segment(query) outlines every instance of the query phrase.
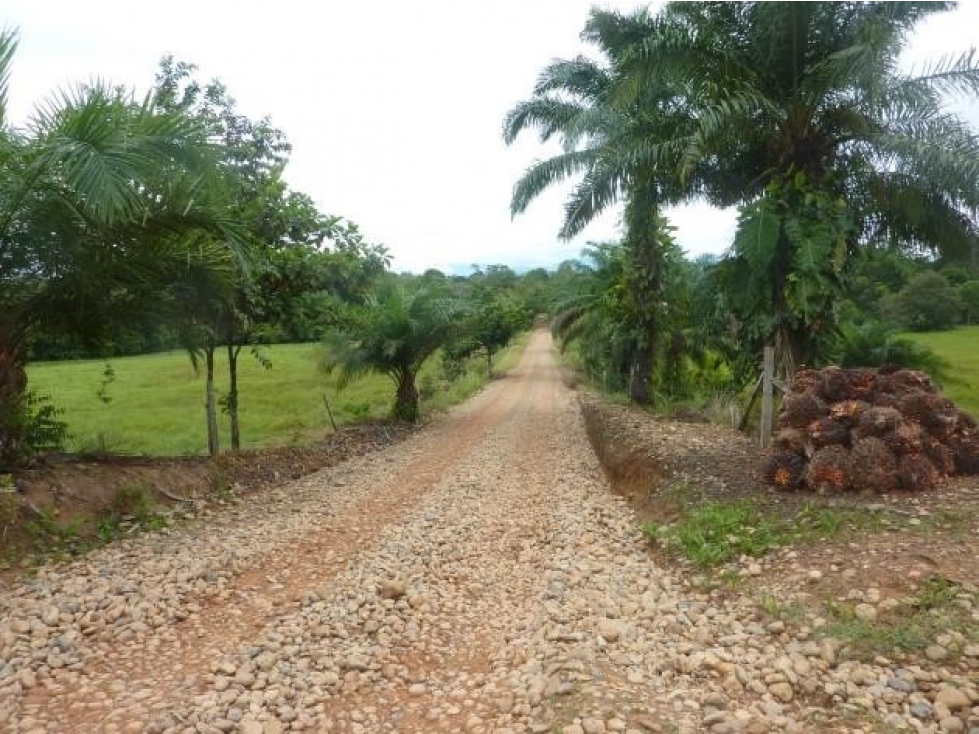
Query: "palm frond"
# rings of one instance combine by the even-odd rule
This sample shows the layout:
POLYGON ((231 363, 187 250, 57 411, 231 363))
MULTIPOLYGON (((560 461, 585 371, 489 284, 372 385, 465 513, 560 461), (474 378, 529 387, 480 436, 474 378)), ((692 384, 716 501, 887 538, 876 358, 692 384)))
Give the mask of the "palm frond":
POLYGON ((534 163, 515 184, 511 201, 511 214, 523 213, 532 201, 551 185, 587 169, 599 156, 595 150, 587 149, 566 152, 545 160, 534 163))
POLYGON ((18 43, 18 35, 16 31, 10 28, 0 29, 0 131, 8 125, 7 115, 8 103, 9 80, 13 59, 18 43))

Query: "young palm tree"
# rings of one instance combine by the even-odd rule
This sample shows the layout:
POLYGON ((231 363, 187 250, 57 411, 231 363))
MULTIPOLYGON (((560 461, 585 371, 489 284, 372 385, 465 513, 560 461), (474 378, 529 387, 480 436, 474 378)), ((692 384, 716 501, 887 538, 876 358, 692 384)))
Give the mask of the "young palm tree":
POLYGON ((669 242, 667 224, 659 213, 661 206, 693 192, 697 185, 690 183, 681 188, 675 174, 680 137, 689 120, 678 96, 669 88, 650 88, 623 104, 618 88, 630 82, 624 75, 621 53, 651 30, 655 20, 643 9, 626 16, 595 10, 582 37, 597 46, 606 61, 598 62, 584 57, 555 61, 543 70, 530 99, 518 104, 506 115, 503 138, 510 144, 526 128, 537 127, 542 143, 555 136, 561 140, 564 152, 532 165, 515 185, 511 207, 514 214, 522 212, 547 187, 573 176, 580 179, 565 207, 565 220, 559 235, 567 240, 580 232, 592 219, 618 201, 625 201, 624 223, 627 266, 625 277, 633 298, 632 323, 627 325, 637 336, 630 358, 630 396, 637 403, 651 402, 651 380, 661 326, 661 308, 666 298, 664 291, 664 254, 669 242))
POLYGON ((117 89, 98 84, 63 91, 38 107, 24 129, 12 128, 7 115, 7 81, 16 45, 15 32, 0 32, 0 441, 12 454, 19 443, 15 435, 25 410, 26 352, 31 334, 41 326, 48 332, 60 329, 95 337, 107 323, 159 308, 161 293, 189 272, 201 267, 213 274, 224 272, 233 255, 226 243, 236 241, 236 230, 224 222, 207 177, 212 158, 205 131, 183 115, 157 112, 151 98, 141 103, 117 89))
POLYGON ((882 241, 899 246, 927 248, 948 256, 965 255, 977 240, 975 212, 979 206, 979 145, 973 130, 943 107, 949 93, 974 98, 979 88, 979 64, 972 51, 927 65, 910 74, 900 71, 898 57, 919 20, 953 6, 937 2, 704 2, 669 4, 621 54, 622 80, 616 95, 622 104, 640 100, 652 89, 680 90, 692 122, 682 136, 660 125, 655 137, 679 146, 680 178, 703 183, 702 190, 718 203, 743 207, 728 276, 743 320, 758 340, 774 337, 787 366, 815 359, 822 342, 819 336, 831 328, 850 249, 865 241, 882 241))
POLYGON ((325 340, 325 367, 328 373, 338 370, 340 387, 369 371, 389 375, 397 387, 392 411, 392 418, 414 422, 419 418, 419 397, 416 381, 417 374, 426 360, 454 336, 465 310, 463 305, 437 289, 423 286, 409 289, 389 281, 378 286, 365 307, 353 309, 344 327, 330 333, 325 340))

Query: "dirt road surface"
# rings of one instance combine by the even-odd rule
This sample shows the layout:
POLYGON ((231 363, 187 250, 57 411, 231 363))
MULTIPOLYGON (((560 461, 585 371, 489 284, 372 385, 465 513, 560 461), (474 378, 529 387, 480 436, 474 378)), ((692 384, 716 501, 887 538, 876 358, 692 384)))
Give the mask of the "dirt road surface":
POLYGON ((573 393, 561 384, 546 332, 535 333, 518 367, 470 402, 404 442, 246 500, 215 516, 112 544, 73 564, 50 569, 2 590, 0 602, 0 732, 31 732, 555 732, 680 731, 747 732, 816 730, 819 707, 800 700, 840 678, 832 647, 778 634, 759 623, 755 604, 743 598, 699 593, 651 562, 640 529, 624 502, 610 491, 586 438, 573 393))

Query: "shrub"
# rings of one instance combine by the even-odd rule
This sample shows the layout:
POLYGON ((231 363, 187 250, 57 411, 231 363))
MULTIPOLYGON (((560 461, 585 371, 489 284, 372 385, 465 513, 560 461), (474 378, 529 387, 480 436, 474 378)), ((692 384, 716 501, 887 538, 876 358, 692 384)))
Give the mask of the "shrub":
POLYGON ((959 286, 957 291, 963 310, 964 319, 967 324, 979 323, 979 280, 969 280, 959 286))
POLYGON ((17 467, 31 461, 39 453, 61 449, 68 436, 67 424, 59 419, 63 411, 51 404, 48 397, 29 391, 13 404, 0 406, 0 469, 17 467))
POLYGON ((925 331, 949 329, 957 323, 962 307, 958 293, 953 285, 941 274, 931 271, 926 271, 917 274, 897 293, 885 299, 881 306, 886 314, 902 327, 915 331, 925 331))
POLYGON ((949 365, 930 349, 907 338, 898 336, 889 326, 877 321, 869 321, 862 323, 849 323, 844 325, 831 352, 832 361, 843 367, 881 367, 886 365, 909 369, 922 370, 938 377, 943 377, 949 365))

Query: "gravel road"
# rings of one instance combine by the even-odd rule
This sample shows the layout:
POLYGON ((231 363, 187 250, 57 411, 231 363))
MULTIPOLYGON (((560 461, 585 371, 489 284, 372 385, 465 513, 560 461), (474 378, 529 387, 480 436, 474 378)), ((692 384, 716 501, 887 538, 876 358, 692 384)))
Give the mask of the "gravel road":
POLYGON ((49 569, 4 589, 0 605, 0 731, 13 732, 403 732, 709 732, 825 731, 818 702, 854 685, 854 697, 896 675, 891 724, 934 730, 944 712, 964 724, 976 690, 943 686, 944 700, 930 696, 931 724, 911 714, 918 677, 880 665, 838 665, 833 641, 818 642, 760 623, 756 603, 740 596, 702 593, 652 562, 630 509, 610 491, 587 441, 573 393, 562 386, 546 333, 536 332, 518 368, 472 401, 406 441, 249 499, 202 520, 113 544, 71 565, 49 569))

